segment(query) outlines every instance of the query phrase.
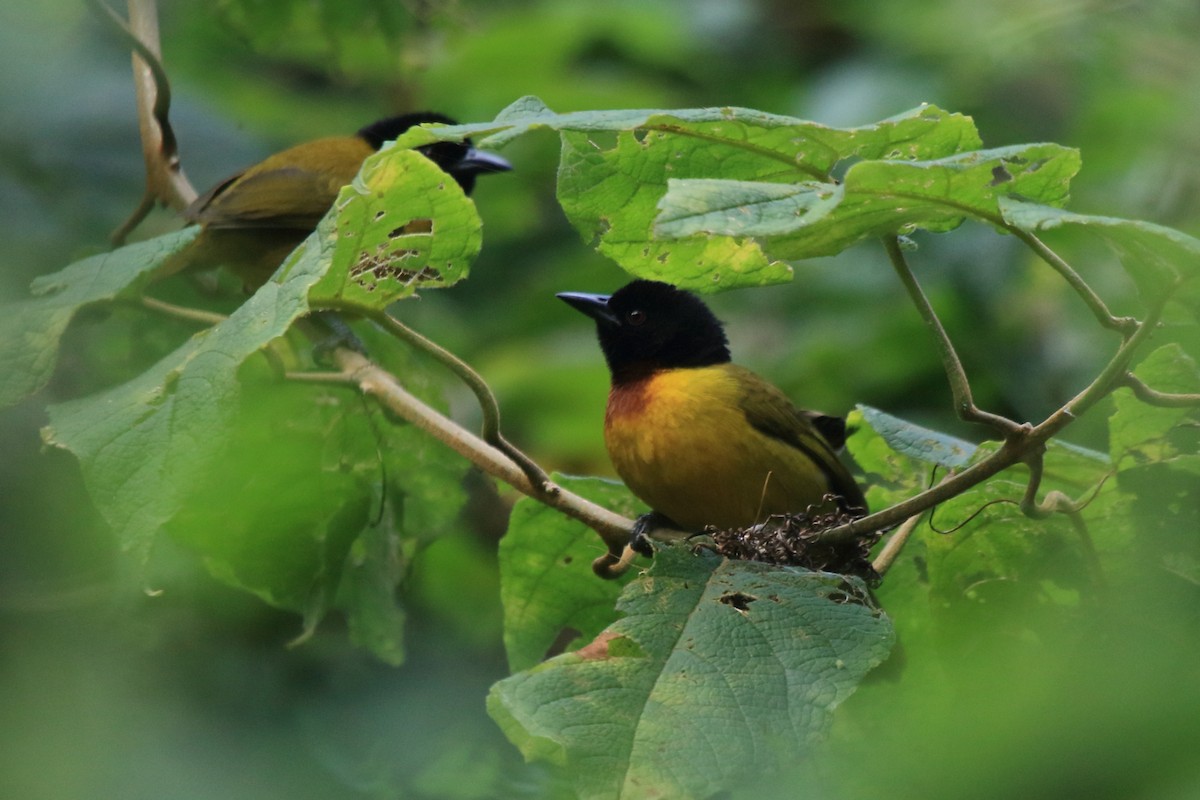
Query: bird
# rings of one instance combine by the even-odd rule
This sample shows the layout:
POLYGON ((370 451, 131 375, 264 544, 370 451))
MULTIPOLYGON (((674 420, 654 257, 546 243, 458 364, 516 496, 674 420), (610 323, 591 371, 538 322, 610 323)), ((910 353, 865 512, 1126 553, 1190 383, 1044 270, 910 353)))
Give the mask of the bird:
MULTIPOLYGON (((238 275, 249 292, 262 286, 285 259, 315 228, 334 203, 341 188, 352 182, 365 159, 412 127, 426 123, 457 124, 452 118, 437 112, 425 111, 384 118, 359 129, 355 135, 326 137, 298 144, 232 175, 197 197, 183 212, 184 220, 202 226, 197 238, 160 271, 159 278, 189 269, 223 266, 238 275)), ((417 149, 454 178, 466 194, 471 194, 478 175, 511 170, 511 163, 493 153, 475 149, 469 139, 460 142, 436 142, 417 149)))
POLYGON ((781 390, 745 367, 733 364, 723 324, 697 295, 664 282, 637 279, 609 295, 566 292, 556 296, 595 321, 600 346, 612 378, 603 427, 606 448, 617 473, 633 493, 653 510, 634 525, 633 547, 646 552, 645 533, 659 527, 698 532, 709 526, 721 529, 746 528, 776 514, 836 511, 856 517, 868 511, 863 491, 836 454, 846 439, 843 419, 797 408, 781 390))

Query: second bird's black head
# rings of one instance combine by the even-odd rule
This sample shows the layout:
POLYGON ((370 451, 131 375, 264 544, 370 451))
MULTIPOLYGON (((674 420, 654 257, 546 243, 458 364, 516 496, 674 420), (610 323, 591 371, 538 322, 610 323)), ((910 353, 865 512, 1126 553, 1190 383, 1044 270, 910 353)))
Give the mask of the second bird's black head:
MULTIPOLYGON (((475 149, 468 138, 461 142, 437 142, 416 148, 454 178, 468 195, 472 192, 477 175, 512 170, 512 165, 508 161, 491 152, 475 149)), ((358 130, 357 135, 366 141, 373 149, 378 150, 385 142, 394 140, 412 127, 427 123, 454 125, 458 124, 454 119, 436 112, 416 112, 379 120, 358 130)))
POLYGON ((702 367, 730 362, 730 353, 722 324, 698 296, 665 283, 647 280, 634 280, 610 296, 578 293, 561 293, 556 296, 596 321, 600 345, 615 383, 633 381, 662 369, 702 367))

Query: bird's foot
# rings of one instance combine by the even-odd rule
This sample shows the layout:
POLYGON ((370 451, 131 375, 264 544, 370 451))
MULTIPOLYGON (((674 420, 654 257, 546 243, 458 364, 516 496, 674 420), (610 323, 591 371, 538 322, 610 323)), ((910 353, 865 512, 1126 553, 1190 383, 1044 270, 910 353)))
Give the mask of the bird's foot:
POLYGON ((350 349, 364 356, 368 355, 365 345, 340 315, 331 311, 319 311, 311 314, 310 318, 316 321, 318 325, 328 331, 328 335, 318 340, 313 347, 313 359, 319 363, 328 362, 333 352, 337 349, 343 347, 350 349))
POLYGON ((669 518, 658 512, 651 512, 638 517, 632 529, 630 538, 629 545, 635 552, 649 557, 653 556, 653 540, 676 539, 687 535, 679 533, 679 526, 669 518), (650 535, 657 532, 658 536, 650 535), (666 533, 675 535, 662 535, 666 533))

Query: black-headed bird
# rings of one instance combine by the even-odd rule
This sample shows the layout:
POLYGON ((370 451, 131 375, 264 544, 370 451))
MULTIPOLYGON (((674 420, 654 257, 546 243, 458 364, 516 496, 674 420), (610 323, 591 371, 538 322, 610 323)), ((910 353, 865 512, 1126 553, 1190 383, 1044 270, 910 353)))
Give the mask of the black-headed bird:
MULTIPOLYGON (((353 181, 365 159, 410 128, 425 123, 457 124, 453 119, 435 112, 418 112, 382 119, 359 130, 355 135, 322 138, 293 146, 221 181, 191 203, 182 215, 203 228, 191 245, 171 260, 163 275, 187 269, 224 266, 239 276, 250 291, 264 284, 291 251, 313 231, 335 201, 340 190, 353 181)), ((478 175, 511 170, 509 162, 490 152, 474 149, 469 140, 462 142, 440 142, 416 148, 455 179, 469 195, 478 175)))
POLYGON ((636 279, 610 296, 567 292, 556 296, 596 321, 599 342, 612 377, 604 425, 605 444, 615 469, 631 491, 654 510, 651 519, 640 521, 640 529, 663 526, 696 532, 709 525, 722 529, 747 527, 775 514, 838 511, 857 516, 867 513, 862 490, 835 453, 844 443, 845 427, 842 419, 796 408, 783 392, 750 370, 733 364, 722 324, 698 296, 663 282, 636 279))

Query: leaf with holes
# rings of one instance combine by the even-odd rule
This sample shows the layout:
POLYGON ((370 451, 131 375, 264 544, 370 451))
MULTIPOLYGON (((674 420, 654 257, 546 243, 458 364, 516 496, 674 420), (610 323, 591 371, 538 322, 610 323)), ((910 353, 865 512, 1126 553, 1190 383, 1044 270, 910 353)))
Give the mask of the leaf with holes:
POLYGON ((665 242, 652 230, 656 207, 671 179, 719 176, 786 187, 795 182, 831 181, 831 172, 848 159, 934 159, 980 146, 972 120, 927 105, 874 124, 856 128, 835 128, 800 119, 733 107, 672 110, 626 110, 555 114, 534 98, 522 98, 490 123, 415 131, 400 141, 414 146, 441 139, 483 135, 482 145, 497 146, 538 127, 560 131, 563 145, 557 194, 565 212, 585 238, 636 276, 660 279, 701 291, 789 281, 792 268, 767 256, 757 243, 736 232, 665 242))
POLYGON ((400 146, 417 147, 436 141, 461 141, 467 137, 476 137, 481 147, 500 147, 536 129, 590 133, 644 131, 705 140, 736 160, 745 154, 775 160, 774 171, 794 171, 813 179, 825 179, 845 159, 933 159, 980 148, 981 140, 970 116, 946 112, 932 105, 923 105, 881 121, 853 128, 837 128, 802 119, 734 106, 684 109, 631 109, 555 113, 536 97, 525 96, 500 112, 493 122, 414 129, 397 140, 400 146))
POLYGON ((564 765, 582 798, 707 797, 754 776, 790 765, 805 756, 830 725, 832 710, 854 691, 863 676, 886 657, 894 643, 891 622, 873 605, 864 586, 857 579, 751 562, 734 562, 679 547, 659 550, 651 571, 626 586, 617 608, 626 614, 584 648, 498 682, 489 694, 488 711, 527 756, 564 765))
POLYGON ((342 190, 332 211, 336 219, 336 236, 332 238, 330 268, 309 294, 313 306, 332 306, 380 310, 424 287, 448 287, 465 277, 482 244, 482 225, 474 205, 455 180, 435 165, 430 159, 413 150, 391 147, 367 159, 354 182, 342 190))

